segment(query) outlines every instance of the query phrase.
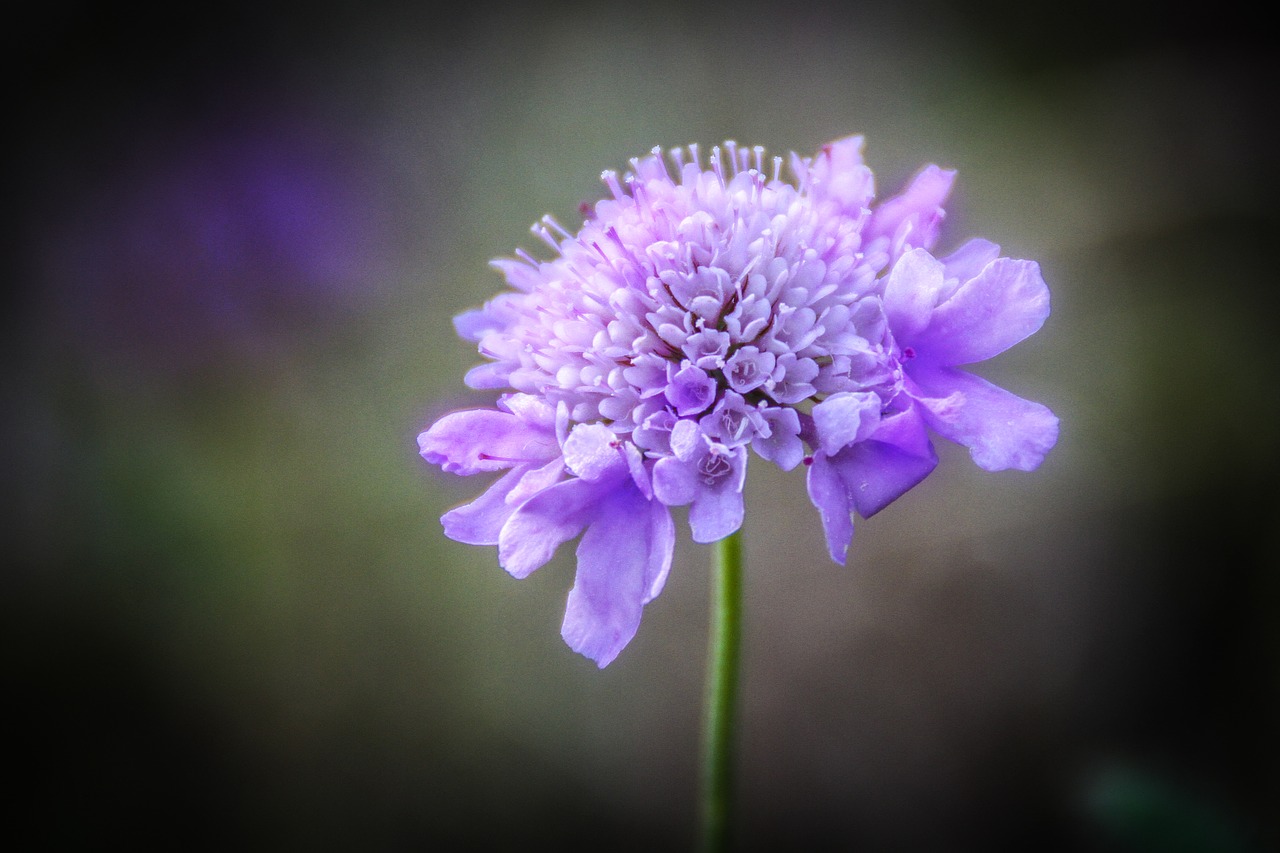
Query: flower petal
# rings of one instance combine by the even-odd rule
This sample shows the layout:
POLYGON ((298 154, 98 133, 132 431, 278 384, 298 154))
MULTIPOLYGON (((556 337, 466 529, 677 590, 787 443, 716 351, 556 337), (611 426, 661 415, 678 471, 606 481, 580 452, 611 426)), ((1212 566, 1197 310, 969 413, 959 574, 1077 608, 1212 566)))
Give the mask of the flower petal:
POLYGON ((772 430, 768 436, 757 434, 752 441, 752 449, 763 458, 774 463, 784 471, 790 471, 801 462, 804 456, 804 447, 799 437, 800 421, 797 412, 790 408, 768 408, 761 413, 772 430))
POLYGON ((545 430, 534 427, 512 414, 490 409, 476 409, 447 414, 418 436, 420 455, 428 462, 441 466, 444 471, 464 476, 509 468, 521 462, 549 460, 560 454, 553 435, 545 430))
POLYGON ((446 512, 441 519, 445 535, 458 542, 475 545, 494 545, 498 543, 500 530, 516 509, 505 501, 509 494, 520 482, 529 469, 523 465, 506 473, 496 481, 483 493, 471 502, 446 512))
POLYGON ((499 409, 512 413, 528 424, 541 428, 549 432, 554 431, 556 424, 556 410, 546 400, 529 394, 519 393, 501 395, 496 404, 499 409))
POLYGON ((823 527, 830 556, 834 562, 844 566, 847 551, 854 533, 850 498, 846 487, 838 472, 824 456, 820 454, 814 457, 807 471, 806 484, 810 500, 818 511, 823 527))
POLYGON ((842 392, 831 395, 813 407, 812 414, 820 443, 821 450, 828 455, 833 455, 845 446, 864 439, 873 432, 878 424, 881 404, 880 397, 872 391, 842 392))
POLYGON ((627 465, 616 434, 603 424, 579 424, 572 429, 563 445, 565 464, 574 474, 583 479, 594 482, 620 470, 627 465))
POLYGON ((877 431, 866 440, 847 447, 830 461, 844 484, 853 507, 862 518, 870 518, 927 477, 937 464, 938 458, 928 437, 926 426, 916 407, 883 418, 877 431))
POLYGON ((651 516, 647 509, 648 501, 627 481, 597 504, 577 550, 578 563, 575 583, 569 595, 561 633, 564 640, 574 650, 595 661, 600 668, 607 666, 634 636, 639 624, 643 605, 652 589, 651 565, 655 562, 653 550, 667 544, 653 538, 651 516))
POLYGON ((865 231, 865 239, 869 241, 880 236, 890 237, 892 257, 914 248, 931 248, 936 241, 944 213, 942 206, 949 195, 957 171, 943 169, 931 163, 921 170, 902 192, 878 205, 865 231))
POLYGON ((699 413, 707 409, 715 400, 717 388, 716 383, 703 369, 687 362, 678 372, 674 372, 665 389, 665 397, 675 408, 676 414, 682 417, 699 413))
POLYGON ((659 596, 664 586, 672 564, 675 539, 675 526, 669 509, 659 501, 649 499, 648 506, 649 562, 646 568, 644 604, 659 596))
POLYGON ((446 536, 460 542, 477 545, 498 545, 501 528, 520 505, 543 490, 555 484, 563 472, 562 461, 557 459, 541 467, 530 465, 518 466, 502 476, 483 493, 471 502, 446 512, 441 519, 446 536))
POLYGON ((944 264, 922 249, 904 254, 893 266, 887 279, 883 300, 884 311, 895 339, 902 346, 915 345, 917 337, 930 323, 935 307, 942 298, 946 284, 944 264))
POLYGON ((552 486, 520 505, 512 514, 500 531, 498 541, 500 565, 514 577, 523 578, 547 563, 559 545, 578 535, 590 519, 592 506, 608 493, 613 484, 607 483, 603 486, 578 479, 572 479, 552 486))
POLYGON ((834 141, 823 146, 811 165, 810 180, 815 193, 823 197, 836 201, 844 211, 854 214, 868 206, 874 195, 874 176, 863 160, 864 137, 857 135, 834 141))
POLYGON ((700 543, 708 543, 717 541, 733 533, 741 526, 744 515, 744 502, 740 485, 738 488, 726 487, 718 489, 701 489, 689 507, 689 523, 693 540, 700 543))
POLYGON ((951 254, 940 259, 946 270, 946 277, 965 281, 974 278, 990 263, 1000 257, 1000 246, 983 238, 972 238, 951 254))
POLYGON ((682 419, 675 422, 671 429, 670 438, 670 447, 677 458, 683 461, 690 461, 705 451, 705 443, 701 430, 695 421, 687 419, 682 419))
POLYGON ((921 357, 933 363, 951 366, 969 364, 991 358, 1031 335, 1042 326, 1050 311, 1050 296, 1036 262, 1001 258, 990 263, 976 276, 962 283, 951 296, 934 309, 928 326, 917 337, 916 349, 921 357))
POLYGON ((1006 469, 1033 470, 1055 444, 1058 436, 1058 418, 1045 406, 1019 397, 978 377, 957 369, 919 364, 912 367, 909 374, 923 396, 916 397, 923 405, 923 413, 931 428, 946 438, 968 447, 976 464, 986 470, 993 471, 1006 469))
POLYGON ((696 473, 691 466, 674 457, 663 457, 656 462, 653 471, 653 486, 655 497, 664 504, 670 506, 682 506, 693 501, 697 493, 696 473))
POLYGON ((512 370, 511 365, 502 363, 483 363, 468 370, 464 377, 464 382, 468 387, 478 390, 500 389, 509 386, 512 370))
POLYGON ((518 485, 507 494, 505 501, 513 509, 533 496, 556 483, 565 472, 563 460, 558 457, 547 464, 537 468, 529 467, 519 481, 518 485))

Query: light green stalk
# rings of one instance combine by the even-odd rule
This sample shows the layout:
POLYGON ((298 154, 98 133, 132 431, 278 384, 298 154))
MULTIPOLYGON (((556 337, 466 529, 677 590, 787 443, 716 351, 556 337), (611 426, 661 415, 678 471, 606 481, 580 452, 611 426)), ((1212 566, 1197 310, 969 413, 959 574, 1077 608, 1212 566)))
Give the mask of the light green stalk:
POLYGON ((742 615, 743 550, 740 530, 715 543, 711 582, 710 625, 703 726, 702 807, 702 848, 705 853, 721 853, 729 848, 735 789, 735 742, 742 615))

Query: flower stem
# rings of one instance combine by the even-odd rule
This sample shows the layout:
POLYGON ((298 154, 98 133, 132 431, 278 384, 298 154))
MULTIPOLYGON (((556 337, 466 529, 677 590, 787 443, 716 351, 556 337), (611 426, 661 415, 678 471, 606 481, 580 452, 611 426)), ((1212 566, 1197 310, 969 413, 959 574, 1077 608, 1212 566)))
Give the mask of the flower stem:
POLYGON ((729 830, 733 811, 735 734, 737 711, 737 701, 742 612, 742 570, 743 564, 741 531, 716 541, 713 562, 710 628, 704 704, 702 788, 702 848, 705 853, 721 853, 729 848, 729 830))

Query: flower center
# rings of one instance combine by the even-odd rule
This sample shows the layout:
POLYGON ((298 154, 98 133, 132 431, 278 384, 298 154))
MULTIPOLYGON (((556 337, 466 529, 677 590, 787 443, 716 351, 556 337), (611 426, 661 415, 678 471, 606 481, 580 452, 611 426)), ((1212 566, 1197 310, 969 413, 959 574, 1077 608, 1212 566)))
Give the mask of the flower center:
POLYGON ((698 474, 703 483, 709 486, 732 474, 732 465, 728 459, 713 447, 697 463, 698 474))

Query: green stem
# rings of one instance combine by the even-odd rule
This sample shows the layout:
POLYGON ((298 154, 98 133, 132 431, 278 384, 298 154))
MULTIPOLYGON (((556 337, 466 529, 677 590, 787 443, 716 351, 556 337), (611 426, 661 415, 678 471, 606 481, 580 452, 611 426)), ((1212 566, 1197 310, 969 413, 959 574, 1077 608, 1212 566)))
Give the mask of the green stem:
POLYGON ((729 849, 729 830, 733 811, 735 734, 737 713, 738 676, 742 617, 742 578, 743 556, 740 530, 715 543, 712 577, 711 613, 703 726, 702 809, 702 848, 705 853, 719 853, 729 849))

